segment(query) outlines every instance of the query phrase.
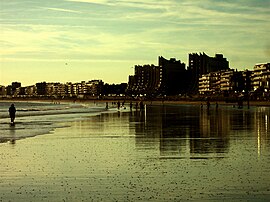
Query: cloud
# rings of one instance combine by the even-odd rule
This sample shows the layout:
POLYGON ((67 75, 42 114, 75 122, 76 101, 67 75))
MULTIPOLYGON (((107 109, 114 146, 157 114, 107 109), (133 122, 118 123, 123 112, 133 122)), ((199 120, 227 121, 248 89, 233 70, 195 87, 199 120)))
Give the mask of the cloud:
POLYGON ((104 5, 109 6, 128 7, 138 8, 145 9, 165 9, 175 3, 171 0, 165 0, 161 1, 151 0, 146 1, 144 0, 138 0, 134 1, 130 0, 67 0, 65 1, 72 2, 86 3, 104 5))
POLYGON ((72 2, 87 3, 95 4, 106 5, 113 5, 113 3, 108 2, 110 1, 104 0, 67 0, 65 1, 72 2))
POLYGON ((59 8, 55 8, 51 7, 53 8, 47 7, 42 7, 40 8, 53 11, 57 11, 58 13, 58 11, 62 12, 75 13, 82 13, 82 12, 74 10, 66 9, 59 8))
POLYGON ((183 56, 188 52, 197 50, 226 51, 231 54, 238 54, 249 51, 252 55, 252 50, 258 52, 264 40, 268 39, 269 28, 264 25, 268 24, 270 18, 268 13, 264 12, 268 8, 258 7, 252 8, 247 4, 241 7, 238 3, 211 0, 199 1, 192 1, 184 0, 180 1, 172 0, 157 1, 151 0, 68 0, 64 0, 50 8, 50 3, 34 5, 37 10, 25 10, 24 16, 20 18, 22 14, 15 15, 11 14, 0 21, 1 31, 1 53, 2 58, 18 60, 64 60, 68 58, 72 60, 92 61, 105 59, 110 60, 134 60, 134 58, 153 58, 161 54, 177 56, 178 52, 184 50, 183 56), (65 13, 73 13, 76 15, 65 15, 65 13))

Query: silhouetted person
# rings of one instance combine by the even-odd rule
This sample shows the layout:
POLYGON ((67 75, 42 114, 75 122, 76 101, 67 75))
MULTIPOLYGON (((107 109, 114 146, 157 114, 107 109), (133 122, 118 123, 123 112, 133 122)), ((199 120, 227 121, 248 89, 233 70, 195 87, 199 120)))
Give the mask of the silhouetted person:
POLYGON ((136 102, 135 107, 137 111, 138 109, 138 102, 136 102))
POLYGON ((206 104, 207 104, 207 110, 211 109, 210 108, 210 102, 208 100, 206 104))
POLYGON ((105 109, 106 109, 110 108, 108 106, 108 102, 106 102, 106 105, 105 109))
POLYGON ((133 104, 131 100, 130 105, 130 110, 132 110, 133 104))
POLYGON ((117 103, 118 111, 120 108, 120 101, 118 101, 117 103))
POLYGON ((243 100, 239 99, 238 102, 238 108, 241 109, 243 108, 243 100))
POLYGON ((9 109, 9 113, 11 121, 11 124, 14 124, 15 116, 16 112, 16 108, 15 108, 14 104, 11 104, 10 108, 9 109))
POLYGON ((140 110, 144 110, 144 105, 142 101, 140 103, 140 110))

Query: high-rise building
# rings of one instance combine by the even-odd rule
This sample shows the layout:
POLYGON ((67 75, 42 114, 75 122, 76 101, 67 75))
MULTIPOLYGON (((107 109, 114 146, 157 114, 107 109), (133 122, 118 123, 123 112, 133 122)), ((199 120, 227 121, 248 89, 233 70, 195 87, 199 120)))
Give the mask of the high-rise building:
POLYGON ((165 59, 165 58, 161 56, 158 58, 159 62, 159 67, 161 68, 162 76, 161 89, 162 87, 163 94, 168 95, 176 95, 185 92, 189 84, 189 80, 187 76, 187 72, 185 68, 185 64, 180 61, 181 60, 176 60, 175 58, 171 58, 170 60, 165 59))
POLYGON ((159 91, 161 86, 162 74, 161 68, 159 66, 151 65, 146 65, 140 66, 142 65, 136 65, 135 68, 135 75, 129 77, 128 89, 127 90, 128 94, 139 95, 145 95, 149 96, 157 94, 159 91))
POLYGON ((202 54, 193 53, 189 54, 189 61, 188 72, 190 76, 191 81, 190 85, 189 90, 196 93, 198 91, 199 81, 199 77, 204 74, 206 74, 212 72, 216 72, 222 70, 228 70, 229 68, 229 63, 226 58, 224 58, 222 54, 216 54, 215 57, 210 57, 204 53, 202 54))
POLYGON ((127 90, 128 94, 137 95, 155 96, 158 95, 176 95, 185 91, 188 85, 187 72, 185 68, 185 64, 180 61, 172 57, 169 61, 163 57, 161 55, 158 59, 158 66, 152 65, 135 65, 135 75, 129 77, 128 89, 127 90))

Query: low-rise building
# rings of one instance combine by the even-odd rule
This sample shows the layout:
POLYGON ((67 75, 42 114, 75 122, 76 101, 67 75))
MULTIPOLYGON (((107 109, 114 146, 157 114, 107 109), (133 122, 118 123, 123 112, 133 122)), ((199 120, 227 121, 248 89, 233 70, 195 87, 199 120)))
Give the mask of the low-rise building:
POLYGON ((33 97, 31 96, 36 96, 37 92, 37 89, 35 85, 30 85, 32 86, 27 86, 25 90, 25 94, 28 96, 33 97))
POLYGON ((212 72, 210 73, 201 75, 199 79, 199 93, 202 94, 214 94, 219 92, 220 90, 220 72, 212 72))
POLYGON ((245 71, 239 71, 232 69, 228 70, 224 70, 216 72, 212 72, 207 74, 203 74, 199 79, 199 90, 200 94, 207 94, 226 93, 239 93, 250 92, 251 86, 250 78, 251 72, 247 70, 245 71))
POLYGON ((5 86, 0 85, 0 96, 6 96, 6 90, 5 86))

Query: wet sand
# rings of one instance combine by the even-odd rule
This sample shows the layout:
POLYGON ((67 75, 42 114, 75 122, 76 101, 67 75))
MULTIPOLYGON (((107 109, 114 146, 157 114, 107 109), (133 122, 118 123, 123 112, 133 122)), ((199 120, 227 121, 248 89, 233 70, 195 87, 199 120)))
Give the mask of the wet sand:
POLYGON ((138 111, 128 112, 128 110, 117 113, 106 113, 87 119, 73 122, 71 127, 56 129, 53 133, 8 143, 0 144, 0 201, 191 201, 268 201, 270 197, 270 163, 269 110, 258 109, 251 109, 251 111, 233 111, 220 107, 218 112, 213 109, 212 111, 200 110, 199 106, 189 106, 185 108, 173 107, 152 106, 142 112, 138 111))

